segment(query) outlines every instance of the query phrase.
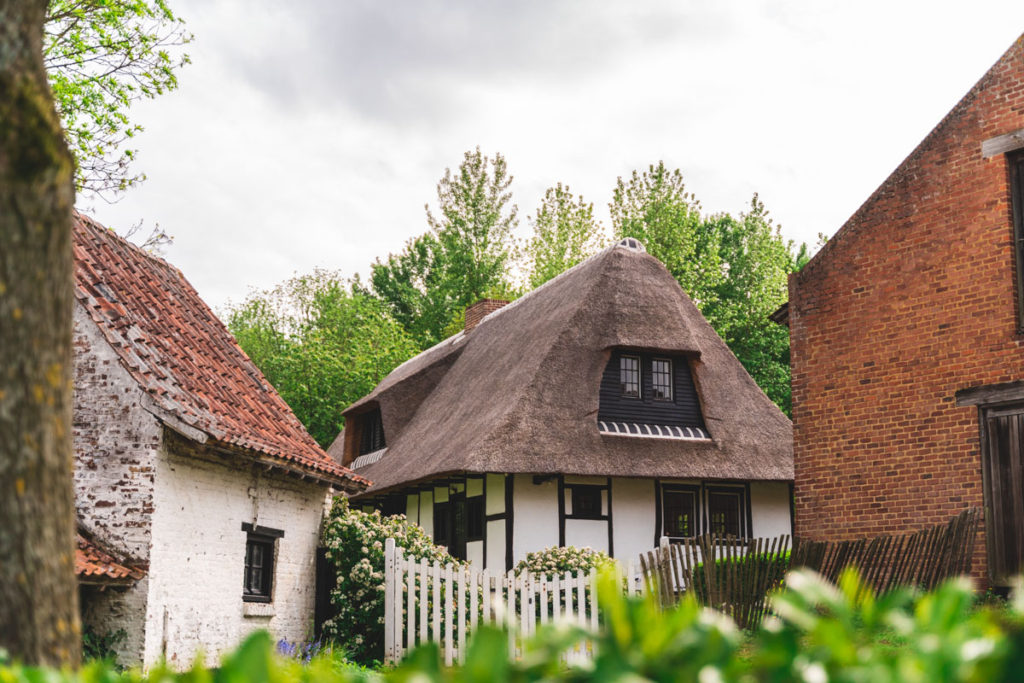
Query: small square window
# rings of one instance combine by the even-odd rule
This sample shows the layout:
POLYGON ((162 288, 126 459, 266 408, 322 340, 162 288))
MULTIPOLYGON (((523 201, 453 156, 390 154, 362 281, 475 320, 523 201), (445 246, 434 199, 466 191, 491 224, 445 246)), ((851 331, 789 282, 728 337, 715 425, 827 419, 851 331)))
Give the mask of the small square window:
POLYGON ((654 400, 663 401, 672 401, 672 364, 671 360, 665 359, 654 359, 652 362, 652 394, 654 400))
POLYGON ((247 533, 244 563, 243 590, 243 600, 247 602, 270 602, 272 598, 276 549, 276 540, 283 536, 283 531, 243 524, 241 529, 247 533))
POLYGON ((596 486, 571 486, 571 511, 569 516, 574 518, 603 519, 603 488, 596 486))
POLYGON ((639 357, 633 356, 620 356, 620 378, 621 396, 631 398, 640 398, 640 364, 639 357))

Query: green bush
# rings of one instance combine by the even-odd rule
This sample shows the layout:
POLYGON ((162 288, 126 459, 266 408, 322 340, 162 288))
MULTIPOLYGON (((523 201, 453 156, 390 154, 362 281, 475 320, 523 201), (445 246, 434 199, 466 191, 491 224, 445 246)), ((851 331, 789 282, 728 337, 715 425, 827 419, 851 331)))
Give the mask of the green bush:
POLYGON ((324 624, 324 634, 343 649, 352 661, 365 664, 384 658, 384 543, 387 538, 395 538, 396 546, 404 549, 407 557, 462 566, 466 564, 449 555, 445 547, 435 546, 423 528, 408 522, 404 515, 384 517, 377 511, 366 513, 351 509, 346 498, 337 498, 324 529, 324 543, 337 575, 337 584, 330 597, 337 613, 324 624))
POLYGON ((967 579, 952 580, 924 596, 898 590, 877 599, 864 589, 855 572, 845 573, 837 588, 807 570, 788 574, 786 589, 772 597, 775 614, 745 640, 731 620, 688 599, 672 609, 661 610, 652 598, 624 597, 610 573, 601 574, 599 589, 605 626, 595 635, 568 623, 547 626, 525 641, 520 659, 510 657, 508 635, 495 627, 480 626, 470 641, 465 664, 446 670, 439 648, 431 643, 413 650, 393 671, 374 671, 355 667, 329 654, 314 657, 307 663, 274 654, 273 642, 265 632, 253 635, 214 670, 195 669, 177 674, 159 666, 147 675, 134 671, 119 673, 104 662, 93 662, 77 673, 47 671, 0 662, 0 683, 143 683, 195 683, 418 682, 638 681, 713 681, 744 683, 787 681, 882 682, 976 682, 1021 680, 1024 669, 1024 600, 1019 593, 1001 609, 978 604, 967 579), (594 657, 582 661, 565 655, 580 647, 591 649, 594 657))
POLYGON ((579 569, 588 574, 591 569, 600 569, 613 563, 612 559, 604 552, 594 550, 589 547, 578 548, 570 546, 562 547, 555 546, 539 551, 527 553, 526 558, 516 565, 515 571, 517 575, 525 571, 535 574, 551 575, 571 572, 575 575, 579 569))

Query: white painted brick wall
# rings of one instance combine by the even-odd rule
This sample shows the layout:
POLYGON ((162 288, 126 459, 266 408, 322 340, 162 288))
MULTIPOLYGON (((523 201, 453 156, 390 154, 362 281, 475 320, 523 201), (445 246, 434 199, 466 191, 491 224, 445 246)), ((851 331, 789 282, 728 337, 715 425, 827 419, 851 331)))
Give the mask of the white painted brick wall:
MULTIPOLYGON (((156 456, 162 439, 162 426, 154 416, 140 408, 141 391, 80 304, 76 303, 74 310, 74 373, 73 428, 75 499, 77 515, 87 528, 105 545, 129 555, 144 564, 149 558, 156 456)), ((139 663, 143 649, 147 585, 144 581, 130 588, 101 590, 86 587, 82 593, 83 622, 100 634, 123 628, 128 636, 118 646, 118 657, 123 664, 139 663)))
POLYGON ((326 487, 266 473, 262 469, 210 453, 201 447, 169 434, 157 466, 146 639, 144 661, 148 666, 163 654, 176 667, 188 666, 200 650, 211 664, 254 629, 267 628, 276 639, 305 640, 312 636, 315 580, 315 556, 327 491, 326 487), (278 540, 271 616, 246 616, 246 611, 266 611, 267 606, 242 601, 242 587, 246 533, 240 529, 243 522, 285 531, 284 537, 278 540))

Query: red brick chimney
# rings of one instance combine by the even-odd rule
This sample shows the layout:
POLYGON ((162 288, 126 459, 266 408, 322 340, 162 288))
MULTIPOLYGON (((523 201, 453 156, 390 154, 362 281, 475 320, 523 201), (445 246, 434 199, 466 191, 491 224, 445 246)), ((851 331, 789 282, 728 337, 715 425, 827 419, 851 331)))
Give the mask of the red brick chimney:
POLYGON ((481 299, 467 308, 465 312, 465 322, 464 331, 469 332, 486 316, 492 312, 497 310, 510 303, 504 300, 490 299, 481 299))

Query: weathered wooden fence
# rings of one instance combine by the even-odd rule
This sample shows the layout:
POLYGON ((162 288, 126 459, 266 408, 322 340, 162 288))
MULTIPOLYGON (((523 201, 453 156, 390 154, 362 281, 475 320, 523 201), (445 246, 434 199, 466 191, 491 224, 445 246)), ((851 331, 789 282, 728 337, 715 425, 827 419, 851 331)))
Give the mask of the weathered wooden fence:
POLYGON ((780 585, 789 567, 790 537, 740 539, 730 536, 710 534, 671 544, 663 537, 660 547, 640 556, 646 588, 656 593, 662 605, 674 604, 684 593, 692 593, 700 604, 710 606, 732 617, 742 629, 759 623, 766 609, 768 594, 780 585))
POLYGON ((928 591, 952 576, 969 573, 980 519, 979 508, 969 508, 953 518, 949 522, 908 534, 879 536, 874 538, 840 542, 797 540, 792 553, 791 566, 811 568, 832 582, 836 582, 843 569, 852 565, 858 569, 865 584, 877 593, 885 593, 897 587, 914 586, 928 591))
POLYGON ((663 539, 661 546, 641 557, 645 585, 657 593, 663 605, 671 604, 690 591, 699 602, 728 614, 743 628, 757 626, 766 611, 768 594, 781 585, 787 570, 800 567, 812 569, 834 584, 846 567, 855 567, 859 572, 865 589, 880 594, 898 587, 918 587, 929 591, 951 576, 969 573, 981 513, 976 507, 966 510, 946 523, 912 533, 848 541, 819 541, 794 539, 791 552, 789 535, 772 539, 740 539, 710 534, 672 544, 663 539))

